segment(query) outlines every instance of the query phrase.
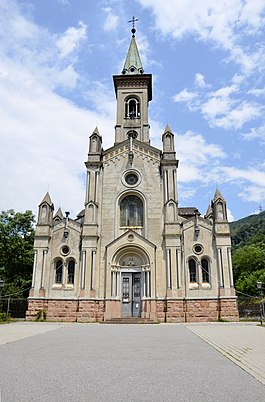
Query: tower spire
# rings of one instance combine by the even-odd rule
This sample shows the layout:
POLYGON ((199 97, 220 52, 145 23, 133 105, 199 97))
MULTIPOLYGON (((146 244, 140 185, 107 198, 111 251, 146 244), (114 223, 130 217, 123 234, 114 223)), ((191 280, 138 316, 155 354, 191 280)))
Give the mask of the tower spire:
POLYGON ((133 16, 132 20, 129 21, 129 23, 132 23, 132 27, 131 32, 132 32, 132 36, 129 48, 127 55, 122 72, 122 74, 143 74, 144 72, 138 49, 135 38, 136 29, 135 28, 135 22, 139 20, 137 19, 133 16))
POLYGON ((132 37, 135 37, 135 33, 136 31, 135 26, 135 22, 139 21, 139 19, 134 17, 133 15, 132 20, 131 20, 127 22, 132 23, 132 27, 131 31, 132 33, 132 37))

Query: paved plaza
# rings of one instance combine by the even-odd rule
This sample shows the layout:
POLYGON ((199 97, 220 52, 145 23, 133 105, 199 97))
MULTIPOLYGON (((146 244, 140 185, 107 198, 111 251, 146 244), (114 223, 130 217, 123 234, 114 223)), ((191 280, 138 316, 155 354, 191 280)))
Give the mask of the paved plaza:
POLYGON ((101 402, 190 401, 200 402, 225 401, 265 401, 265 328, 250 324, 215 323, 209 324, 119 325, 41 323, 20 322, 0 326, 0 378, 1 402, 27 402, 34 401, 61 402, 97 401, 101 402))

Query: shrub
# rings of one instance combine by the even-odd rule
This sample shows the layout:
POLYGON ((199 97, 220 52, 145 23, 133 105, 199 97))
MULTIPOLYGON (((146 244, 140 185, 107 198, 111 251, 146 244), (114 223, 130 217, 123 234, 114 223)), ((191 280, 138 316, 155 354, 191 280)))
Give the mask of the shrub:
POLYGON ((11 316, 10 318, 10 314, 6 313, 0 312, 0 322, 10 322, 11 316))

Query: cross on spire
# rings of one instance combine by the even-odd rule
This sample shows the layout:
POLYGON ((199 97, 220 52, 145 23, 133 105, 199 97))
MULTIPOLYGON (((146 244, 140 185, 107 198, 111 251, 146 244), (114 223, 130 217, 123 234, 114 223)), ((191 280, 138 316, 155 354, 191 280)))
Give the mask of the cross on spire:
POLYGON ((139 19, 134 17, 134 15, 132 19, 133 20, 131 20, 127 22, 132 23, 132 27, 131 31, 133 35, 132 34, 133 38, 135 35, 134 35, 136 31, 135 26, 135 22, 139 21, 139 19))

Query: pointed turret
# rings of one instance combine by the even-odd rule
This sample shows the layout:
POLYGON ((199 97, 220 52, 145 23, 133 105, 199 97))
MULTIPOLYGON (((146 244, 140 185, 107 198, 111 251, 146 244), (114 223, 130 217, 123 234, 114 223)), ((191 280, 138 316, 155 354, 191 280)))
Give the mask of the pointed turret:
POLYGON ((134 34, 131 39, 130 45, 124 65, 122 72, 122 74, 143 74, 144 72, 138 49, 135 38, 134 34))
POLYGON ((99 132, 97 126, 89 138, 90 139, 89 144, 89 154, 99 154, 101 153, 102 143, 102 137, 99 132))
POLYGON ((204 216, 206 219, 212 219, 213 215, 213 211, 211 205, 209 205, 206 212, 204 216))
POLYGON ((63 214, 61 209, 59 206, 59 208, 55 214, 53 219, 55 220, 53 221, 59 221, 63 219, 63 214))
POLYGON ((215 192, 214 199, 213 197, 212 203, 212 207, 214 219, 216 221, 227 221, 227 215, 226 204, 225 200, 218 189, 218 187, 215 192))
POLYGON ((39 206, 45 203, 50 206, 53 206, 53 204, 51 200, 51 198, 49 194, 49 192, 47 192, 40 204, 39 206))
POLYGON ((47 192, 39 206, 38 220, 38 224, 47 225, 47 224, 50 225, 52 224, 53 214, 54 207, 50 196, 48 192, 47 192))
POLYGON ((170 160, 174 161, 174 164, 176 164, 176 156, 174 142, 174 135, 170 128, 168 124, 167 125, 164 132, 162 136, 163 148, 163 161, 167 161, 170 160))
POLYGON ((221 194, 218 188, 216 188, 215 194, 213 200, 213 202, 215 202, 219 200, 226 202, 225 201, 225 200, 221 194))

